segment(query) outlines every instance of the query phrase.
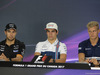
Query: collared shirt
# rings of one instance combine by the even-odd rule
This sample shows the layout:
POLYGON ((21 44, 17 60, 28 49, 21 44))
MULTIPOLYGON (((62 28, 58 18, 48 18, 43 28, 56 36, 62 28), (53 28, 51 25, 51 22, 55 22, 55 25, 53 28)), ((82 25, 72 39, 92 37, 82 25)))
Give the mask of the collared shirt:
POLYGON ((100 57, 100 37, 96 45, 94 46, 91 45, 90 39, 88 39, 80 43, 78 49, 78 53, 84 53, 85 55, 85 57, 100 57))
POLYGON ((6 44, 6 40, 4 40, 1 42, 0 43, 0 56, 3 52, 4 53, 6 57, 12 59, 10 58, 15 58, 17 54, 21 55, 23 58, 25 47, 24 43, 19 41, 20 40, 15 39, 15 43, 9 46, 6 44))
POLYGON ((48 56, 52 56, 53 59, 55 59, 56 55, 56 53, 55 53, 57 49, 57 47, 58 41, 59 43, 58 54, 58 60, 60 58, 60 54, 66 54, 67 53, 67 49, 65 44, 60 42, 58 40, 57 38, 56 41, 52 44, 47 40, 43 42, 39 42, 36 46, 35 52, 38 52, 42 54, 40 55, 45 55, 46 54, 48 56))

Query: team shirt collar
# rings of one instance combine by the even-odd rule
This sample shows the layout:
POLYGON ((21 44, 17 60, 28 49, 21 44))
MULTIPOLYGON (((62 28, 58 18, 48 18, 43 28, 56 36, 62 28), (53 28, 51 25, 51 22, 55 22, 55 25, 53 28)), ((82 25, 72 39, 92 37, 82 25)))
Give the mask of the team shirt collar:
MULTIPOLYGON (((16 37, 15 40, 14 44, 11 45, 18 44, 16 37)), ((6 38, 4 41, 5 46, 6 44, 7 46, 6 42, 6 38)))
POLYGON ((56 45, 57 45, 58 41, 58 38, 57 38, 54 43, 51 44, 48 40, 47 38, 46 42, 47 44, 56 45))
MULTIPOLYGON (((100 39, 99 37, 98 41, 95 46, 98 45, 100 45, 100 39)), ((90 43, 90 39, 88 39, 90 45, 92 46, 91 41, 90 43)))

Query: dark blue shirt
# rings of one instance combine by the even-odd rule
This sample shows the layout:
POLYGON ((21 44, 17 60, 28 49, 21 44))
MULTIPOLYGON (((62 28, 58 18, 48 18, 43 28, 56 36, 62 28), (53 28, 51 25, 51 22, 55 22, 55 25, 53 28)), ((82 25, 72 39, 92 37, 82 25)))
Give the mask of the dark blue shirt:
POLYGON ((85 57, 100 57, 100 37, 96 45, 94 46, 91 45, 90 39, 88 39, 80 43, 79 44, 78 49, 78 53, 84 53, 85 55, 85 57))

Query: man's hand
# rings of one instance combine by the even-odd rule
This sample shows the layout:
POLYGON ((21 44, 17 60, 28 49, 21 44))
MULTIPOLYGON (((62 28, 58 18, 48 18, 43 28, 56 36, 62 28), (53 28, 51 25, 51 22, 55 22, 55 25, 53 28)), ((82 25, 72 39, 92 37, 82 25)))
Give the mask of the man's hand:
POLYGON ((53 59, 50 59, 49 63, 53 63, 53 59))
POLYGON ((16 61, 21 62, 23 58, 24 57, 20 54, 17 54, 16 57, 11 59, 12 61, 16 61))
POLYGON ((90 62, 94 64, 96 67, 97 65, 98 67, 99 63, 96 59, 91 59, 90 62))
POLYGON ((9 61, 10 61, 9 58, 7 58, 4 54, 3 52, 0 56, 0 60, 9 61))
POLYGON ((90 62, 89 58, 85 60, 85 62, 90 63, 90 62))

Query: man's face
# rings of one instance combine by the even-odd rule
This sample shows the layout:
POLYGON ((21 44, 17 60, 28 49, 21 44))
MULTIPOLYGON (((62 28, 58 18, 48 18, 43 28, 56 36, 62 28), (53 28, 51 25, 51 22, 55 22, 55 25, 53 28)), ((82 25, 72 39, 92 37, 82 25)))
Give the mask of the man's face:
POLYGON ((13 41, 15 38, 16 34, 16 30, 12 29, 7 30, 5 31, 6 39, 10 41, 13 41))
POLYGON ((57 38, 58 32, 57 30, 57 33, 55 29, 47 29, 46 32, 47 30, 47 34, 48 40, 55 40, 57 38))
POLYGON ((94 27, 88 28, 88 31, 90 39, 94 40, 94 39, 98 38, 98 35, 99 31, 95 25, 94 27))

